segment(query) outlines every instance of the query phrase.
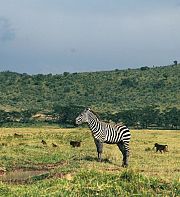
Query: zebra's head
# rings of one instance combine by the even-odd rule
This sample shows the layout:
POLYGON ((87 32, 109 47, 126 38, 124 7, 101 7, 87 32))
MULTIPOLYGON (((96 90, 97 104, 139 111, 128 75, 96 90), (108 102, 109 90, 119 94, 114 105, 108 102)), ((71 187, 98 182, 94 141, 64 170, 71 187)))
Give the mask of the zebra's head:
POLYGON ((76 119, 76 124, 79 125, 83 123, 87 123, 88 121, 88 112, 90 112, 90 108, 88 108, 84 110, 76 119))

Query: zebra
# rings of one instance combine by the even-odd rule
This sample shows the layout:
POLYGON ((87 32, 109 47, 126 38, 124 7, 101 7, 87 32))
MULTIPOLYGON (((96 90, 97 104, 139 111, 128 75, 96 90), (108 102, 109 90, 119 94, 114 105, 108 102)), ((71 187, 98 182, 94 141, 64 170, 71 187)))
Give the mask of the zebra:
POLYGON ((117 144, 117 145, 121 152, 123 156, 122 167, 126 167, 128 166, 129 148, 129 144, 131 136, 129 129, 125 126, 116 124, 116 125, 111 124, 103 122, 100 121, 95 112, 93 112, 90 108, 86 108, 76 119, 76 124, 79 125, 83 123, 87 123, 92 133, 97 150, 98 156, 98 161, 102 161, 102 157, 101 156, 103 149, 103 143, 112 144, 117 144))

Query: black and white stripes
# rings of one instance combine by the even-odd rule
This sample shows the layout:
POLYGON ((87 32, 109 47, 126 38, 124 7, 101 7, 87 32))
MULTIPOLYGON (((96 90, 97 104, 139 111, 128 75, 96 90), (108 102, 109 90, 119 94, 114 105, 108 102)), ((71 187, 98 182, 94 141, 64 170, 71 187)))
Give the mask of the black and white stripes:
POLYGON ((89 124, 88 125, 93 135, 97 149, 99 159, 101 160, 101 153, 103 152, 98 150, 102 150, 102 143, 115 144, 117 144, 123 155, 123 166, 127 166, 128 164, 129 148, 129 144, 131 136, 129 129, 126 126, 109 124, 107 123, 101 122, 92 110, 88 109, 85 109, 76 119, 76 124, 81 124, 85 122, 89 124), (100 147, 100 148, 98 147, 99 145, 100 147))

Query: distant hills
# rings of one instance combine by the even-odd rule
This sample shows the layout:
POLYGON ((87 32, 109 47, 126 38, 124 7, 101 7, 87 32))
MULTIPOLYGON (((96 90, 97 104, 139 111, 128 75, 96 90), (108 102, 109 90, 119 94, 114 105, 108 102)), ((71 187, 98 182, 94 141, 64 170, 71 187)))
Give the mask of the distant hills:
POLYGON ((0 72, 0 109, 8 111, 19 111, 29 109, 35 109, 41 111, 51 111, 54 105, 58 105, 67 106, 71 105, 80 106, 89 106, 99 111, 106 112, 104 111, 115 112, 131 109, 143 108, 151 105, 156 106, 160 109, 165 109, 175 107, 180 109, 180 64, 176 65, 148 68, 150 67, 143 67, 136 69, 118 70, 97 72, 77 73, 71 73, 65 72, 62 74, 54 75, 50 74, 46 75, 41 74, 35 75, 21 74, 8 71, 0 72))

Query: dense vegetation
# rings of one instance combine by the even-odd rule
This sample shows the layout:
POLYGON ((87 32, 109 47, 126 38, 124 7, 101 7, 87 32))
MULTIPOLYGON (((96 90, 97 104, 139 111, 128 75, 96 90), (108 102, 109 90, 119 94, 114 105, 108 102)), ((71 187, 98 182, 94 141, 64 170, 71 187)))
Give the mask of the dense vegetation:
MULTIPOLYGON (((127 110, 119 112, 113 114, 108 112, 99 113, 99 118, 106 122, 122 123, 134 128, 151 128, 180 129, 180 109, 174 108, 161 111, 155 107, 150 106, 142 109, 137 109, 127 110)), ((84 108, 79 106, 71 106, 66 107, 57 105, 53 109, 53 111, 42 114, 36 114, 37 111, 29 110, 18 112, 13 111, 11 112, 7 112, 3 110, 0 110, 0 126, 4 126, 8 127, 12 126, 14 127, 36 125, 40 126, 40 124, 58 124, 62 126, 69 127, 74 127, 75 119, 77 116, 84 108)))
POLYGON ((149 68, 143 69, 144 67, 140 69, 116 70, 112 71, 87 73, 73 73, 71 74, 66 72, 61 75, 51 75, 53 74, 44 75, 40 74, 36 75, 21 74, 9 72, 0 72, 0 103, 1 107, 13 109, 32 109, 32 108, 44 110, 45 109, 51 109, 56 104, 68 106, 70 104, 74 105, 93 106, 101 111, 120 111, 125 109, 129 109, 141 107, 141 108, 151 104, 159 106, 162 108, 173 107, 180 107, 180 96, 179 92, 180 82, 180 65, 173 66, 149 68))
POLYGON ((147 67, 142 67, 138 69, 133 69, 108 71, 85 73, 70 73, 66 72, 60 75, 51 75, 53 74, 44 75, 40 74, 36 75, 20 74, 7 71, 0 72, 0 110, 1 123, 10 121, 20 120, 23 122, 27 122, 31 116, 37 112, 45 113, 54 117, 55 122, 63 123, 72 123, 72 118, 74 118, 73 110, 78 113, 82 107, 90 106, 101 114, 106 119, 115 122, 121 121, 126 123, 128 118, 128 124, 134 126, 140 124, 141 127, 145 128, 152 124, 161 127, 167 126, 173 128, 179 126, 180 93, 179 89, 180 85, 180 64, 177 65, 151 68, 147 67), (70 109, 70 113, 64 111, 70 109))

